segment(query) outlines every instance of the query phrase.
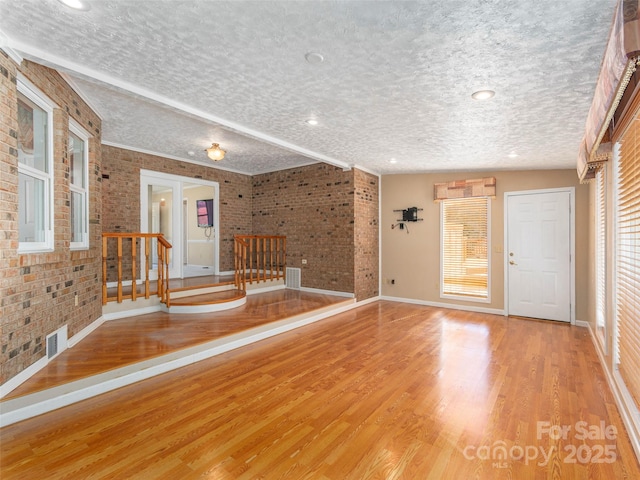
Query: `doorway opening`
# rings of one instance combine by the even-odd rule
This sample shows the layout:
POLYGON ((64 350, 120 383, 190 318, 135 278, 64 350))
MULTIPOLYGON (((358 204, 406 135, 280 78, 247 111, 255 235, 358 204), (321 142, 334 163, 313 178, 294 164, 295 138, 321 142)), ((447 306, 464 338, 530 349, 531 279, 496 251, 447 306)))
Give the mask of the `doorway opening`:
MULTIPOLYGON (((185 278, 194 276, 219 275, 219 183, 146 170, 141 170, 141 191, 140 195, 141 215, 140 231, 144 233, 162 233, 172 246, 170 253, 169 278, 185 278), (202 223, 197 206, 204 200, 210 208, 206 213, 206 224, 202 223)), ((155 241, 151 248, 151 260, 157 262, 155 241)))

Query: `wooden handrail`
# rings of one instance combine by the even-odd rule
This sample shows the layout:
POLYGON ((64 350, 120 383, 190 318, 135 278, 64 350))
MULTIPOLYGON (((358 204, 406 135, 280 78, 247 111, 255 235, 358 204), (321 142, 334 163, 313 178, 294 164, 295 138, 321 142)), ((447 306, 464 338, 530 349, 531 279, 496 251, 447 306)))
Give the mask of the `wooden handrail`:
POLYGON ((169 252, 172 247, 162 234, 133 232, 129 233, 117 232, 102 233, 103 240, 102 251, 103 260, 102 291, 102 300, 104 305, 111 301, 116 301, 120 303, 125 299, 136 300, 138 295, 137 287, 138 279, 142 278, 144 296, 147 300, 152 295, 158 295, 161 301, 169 307, 169 252), (150 281, 153 259, 151 254, 153 238, 157 240, 157 290, 152 292, 152 285, 150 281), (144 255, 145 263, 144 272, 138 275, 139 264, 138 259, 139 242, 143 245, 141 249, 144 255), (116 261, 115 278, 110 278, 108 269, 111 261, 116 261), (116 284, 116 296, 109 296, 108 291, 109 280, 116 284), (111 246, 112 250, 110 256, 110 239, 115 239, 116 243, 115 247, 111 246), (125 293, 125 287, 131 286, 131 293, 125 293), (130 272, 125 279, 125 271, 130 272))
POLYGON ((286 237, 275 235, 235 235, 234 240, 235 276, 236 289, 246 290, 246 282, 250 284, 282 279, 286 281, 286 237))

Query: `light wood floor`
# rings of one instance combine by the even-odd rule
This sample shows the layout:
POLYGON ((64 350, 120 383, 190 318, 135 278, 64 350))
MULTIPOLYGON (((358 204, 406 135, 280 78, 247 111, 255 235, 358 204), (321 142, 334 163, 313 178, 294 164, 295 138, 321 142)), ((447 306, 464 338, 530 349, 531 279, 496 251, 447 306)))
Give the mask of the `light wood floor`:
POLYGON ((558 479, 639 479, 640 469, 622 425, 586 329, 557 323, 518 319, 389 302, 376 302, 276 337, 2 429, 1 478, 102 479, 187 479, 191 478, 230 479, 558 479), (618 431, 613 439, 580 439, 581 425, 590 426, 610 425, 618 431), (538 426, 570 427, 565 439, 553 439, 538 426), (508 452, 504 460, 495 453, 501 444, 508 452))
MULTIPOLYGON (((240 307, 220 312, 197 314, 170 314, 159 312, 106 322, 75 346, 63 352, 35 375, 3 398, 8 399, 21 396, 176 351, 279 320, 312 311, 346 301, 345 297, 313 293, 289 289, 282 289, 248 296, 246 304, 240 307)), ((195 281, 209 277, 193 277, 195 281)))

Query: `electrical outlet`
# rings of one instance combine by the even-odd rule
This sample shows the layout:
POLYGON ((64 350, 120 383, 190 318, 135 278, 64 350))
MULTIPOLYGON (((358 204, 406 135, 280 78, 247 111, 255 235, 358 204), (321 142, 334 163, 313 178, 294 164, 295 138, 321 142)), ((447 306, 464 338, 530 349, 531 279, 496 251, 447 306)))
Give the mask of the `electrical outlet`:
POLYGON ((75 295, 75 299, 74 300, 75 306, 78 306, 79 304, 79 300, 77 292, 75 295))
POLYGON ((303 264, 301 265, 306 265, 307 263, 307 259, 302 259, 301 263, 303 264))

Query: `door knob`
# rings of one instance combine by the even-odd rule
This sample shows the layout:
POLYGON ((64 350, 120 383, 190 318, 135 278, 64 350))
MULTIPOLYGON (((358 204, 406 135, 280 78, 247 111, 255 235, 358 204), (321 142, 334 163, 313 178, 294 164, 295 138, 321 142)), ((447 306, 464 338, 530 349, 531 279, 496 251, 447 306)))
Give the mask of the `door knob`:
POLYGON ((511 265, 518 265, 512 260, 508 263, 511 265))

